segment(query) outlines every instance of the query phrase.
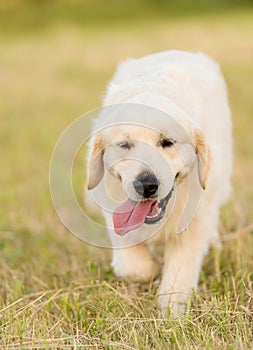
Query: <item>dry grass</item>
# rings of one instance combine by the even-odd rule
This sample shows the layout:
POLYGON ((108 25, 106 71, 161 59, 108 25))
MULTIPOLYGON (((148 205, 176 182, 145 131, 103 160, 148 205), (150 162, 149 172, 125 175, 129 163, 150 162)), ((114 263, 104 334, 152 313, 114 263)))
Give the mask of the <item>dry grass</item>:
MULTIPOLYGON (((105 28, 90 26, 77 27, 61 24, 44 31, 6 37, 1 33, 0 71, 1 159, 0 181, 3 187, 0 194, 1 262, 0 283, 0 343, 2 349, 65 349, 246 349, 253 348, 253 302, 252 281, 253 259, 252 215, 253 209, 253 190, 251 183, 253 176, 252 155, 253 99, 253 13, 249 12, 171 21, 157 20, 142 21, 128 26, 126 22, 105 28), (128 286, 114 276, 110 268, 110 251, 102 250, 82 244, 61 225, 52 207, 48 186, 48 169, 51 155, 55 142, 67 125, 78 116, 92 108, 99 106, 106 84, 118 62, 129 56, 137 56, 170 48, 205 51, 219 61, 227 80, 234 120, 235 148, 234 195, 232 201, 223 209, 220 227, 224 244, 221 252, 212 251, 206 259, 201 275, 199 292, 193 299, 186 316, 177 320, 160 320, 156 318, 155 297, 156 285, 128 286)), ((76 192, 81 191, 83 174, 82 162, 78 161, 76 168, 76 192)), ((88 121, 84 135, 88 133, 90 121, 88 121)))

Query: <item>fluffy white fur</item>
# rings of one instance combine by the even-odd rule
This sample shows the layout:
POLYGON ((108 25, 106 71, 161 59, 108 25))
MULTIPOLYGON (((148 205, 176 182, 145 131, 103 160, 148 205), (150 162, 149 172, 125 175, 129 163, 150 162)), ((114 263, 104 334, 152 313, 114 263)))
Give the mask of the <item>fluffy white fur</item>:
POLYGON ((173 213, 163 221, 161 226, 143 224, 140 228, 120 237, 113 231, 112 214, 102 208, 114 250, 112 264, 116 274, 126 279, 144 282, 152 280, 162 274, 159 290, 159 306, 165 314, 169 306, 172 313, 183 312, 186 303, 193 289, 196 289, 202 261, 212 240, 218 236, 217 226, 219 217, 219 209, 229 196, 232 159, 231 121, 225 84, 217 64, 204 54, 179 51, 169 51, 129 60, 120 65, 108 88, 103 105, 123 104, 104 110, 94 124, 94 135, 90 140, 88 160, 88 188, 97 196, 104 199, 103 206, 113 210, 125 197, 127 192, 129 197, 139 200, 135 195, 133 189, 129 184, 147 166, 155 170, 161 184, 158 195, 160 200, 175 185, 174 197, 169 202, 168 209, 173 213), (117 148, 117 143, 129 136, 138 141, 132 152, 133 158, 142 159, 144 166, 133 160, 125 160, 126 154, 117 148), (178 227, 189 192, 189 186, 193 188, 192 201, 196 200, 194 212, 186 214, 188 224, 179 231, 178 227), (169 138, 176 140, 175 149, 161 150, 157 145, 157 135, 159 131, 169 138), (150 106, 151 110, 164 112, 173 118, 147 117, 147 109, 143 116, 140 106, 150 106), (164 248, 163 263, 157 257, 156 248, 159 243, 164 248), (181 181, 174 178, 178 172, 182 175, 181 181), (165 158, 169 166, 158 164, 165 158), (152 149, 162 155, 163 159, 152 153, 152 149), (143 126, 126 124, 129 120, 130 124, 136 121, 143 126), (190 140, 180 132, 183 127, 190 140), (145 152, 145 144, 151 147, 145 152), (193 216, 189 222, 189 215, 193 216), (118 126, 121 121, 124 125, 118 126))

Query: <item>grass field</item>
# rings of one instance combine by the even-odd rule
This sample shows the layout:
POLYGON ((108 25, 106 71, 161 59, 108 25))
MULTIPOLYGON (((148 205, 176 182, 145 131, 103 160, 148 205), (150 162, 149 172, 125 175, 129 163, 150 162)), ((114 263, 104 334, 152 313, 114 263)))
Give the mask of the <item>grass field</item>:
MULTIPOLYGON (((0 348, 5 349, 233 349, 253 349, 253 297, 252 282, 253 260, 253 162, 252 134, 253 123, 253 10, 210 15, 203 15, 170 19, 153 17, 113 22, 102 25, 58 21, 47 26, 28 31, 18 27, 13 28, 6 19, 5 31, 0 31, 0 143, 1 164, 0 179, 0 248, 0 348), (203 51, 212 56, 220 63, 227 82, 234 122, 235 154, 233 184, 234 192, 231 200, 222 211, 220 227, 224 247, 221 252, 211 251, 204 264, 200 279, 199 290, 192 300, 191 307, 182 319, 161 321, 156 318, 155 301, 156 285, 130 286, 115 277, 110 267, 110 251, 93 247, 81 242, 65 229, 59 220, 52 205, 48 185, 49 163, 56 141, 68 124, 85 112, 100 105, 106 86, 118 62, 129 56, 139 56, 168 48, 203 51)), ((80 158, 76 165, 75 186, 77 193, 81 193, 83 182, 83 164, 80 158)), ((83 135, 88 135, 90 123, 89 119, 83 135)))

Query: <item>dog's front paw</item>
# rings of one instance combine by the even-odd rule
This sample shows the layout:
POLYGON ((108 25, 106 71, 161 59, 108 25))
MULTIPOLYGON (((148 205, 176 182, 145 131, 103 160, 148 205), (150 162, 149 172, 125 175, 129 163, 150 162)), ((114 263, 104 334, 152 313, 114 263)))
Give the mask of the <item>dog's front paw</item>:
POLYGON ((187 302, 190 298, 188 294, 186 295, 185 295, 181 293, 163 293, 158 296, 158 306, 159 310, 158 311, 159 317, 163 319, 166 318, 175 318, 179 317, 184 314, 185 314, 187 307, 187 302))
POLYGON ((140 254, 132 254, 134 253, 129 251, 127 252, 118 252, 114 258, 112 264, 116 275, 122 277, 127 280, 132 281, 139 282, 143 283, 152 281, 158 277, 161 271, 161 267, 159 263, 153 259, 153 257, 149 254, 143 254, 143 250, 140 254))

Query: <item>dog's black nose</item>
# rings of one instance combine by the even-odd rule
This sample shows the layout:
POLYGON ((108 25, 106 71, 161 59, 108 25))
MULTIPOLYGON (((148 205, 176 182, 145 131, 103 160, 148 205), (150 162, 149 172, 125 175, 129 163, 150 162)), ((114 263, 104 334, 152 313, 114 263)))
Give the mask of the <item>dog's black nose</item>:
POLYGON ((153 175, 143 175, 145 176, 140 176, 135 180, 133 181, 133 185, 137 193, 143 197, 144 198, 151 198, 155 196, 158 189, 158 182, 157 178, 153 175))

